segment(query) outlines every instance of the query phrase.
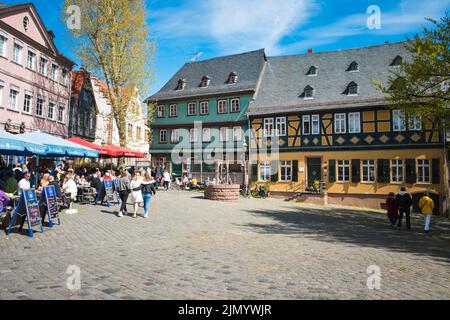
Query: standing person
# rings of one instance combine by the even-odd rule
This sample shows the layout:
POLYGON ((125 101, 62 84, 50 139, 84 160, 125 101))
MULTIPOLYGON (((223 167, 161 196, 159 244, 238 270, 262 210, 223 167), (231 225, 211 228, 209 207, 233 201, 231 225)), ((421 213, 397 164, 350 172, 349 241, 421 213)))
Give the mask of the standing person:
POLYGON ((169 172, 166 170, 164 170, 163 178, 164 180, 164 188, 167 192, 170 188, 171 180, 171 176, 169 172))
POLYGON ((142 192, 144 204, 144 218, 148 218, 150 209, 151 196, 156 194, 156 190, 154 186, 155 181, 154 180, 148 172, 146 172, 142 181, 142 192))
POLYGON ((420 199, 419 203, 419 207, 421 211, 421 212, 424 216, 424 230, 425 234, 430 232, 430 227, 431 217, 432 217, 435 205, 433 200, 429 197, 429 192, 426 191, 421 199, 420 199))
POLYGON ((123 218, 123 214, 124 214, 128 215, 127 206, 127 202, 131 188, 131 186, 130 181, 128 177, 128 173, 125 169, 122 173, 120 178, 118 182, 117 188, 121 202, 121 207, 118 216, 123 218))
POLYGON ((411 210, 410 209, 412 205, 412 199, 410 195, 406 192, 406 188, 402 187, 400 193, 396 196, 396 200, 398 205, 400 217, 399 218, 398 224, 398 228, 400 231, 402 223, 403 217, 405 214, 406 216, 406 220, 407 230, 411 230, 410 214, 411 210))
POLYGON ((397 220, 399 219, 398 206, 397 202, 395 198, 395 195, 392 191, 391 194, 390 192, 386 201, 387 209, 387 215, 390 222, 390 227, 395 227, 397 220))
POLYGON ((130 186, 132 191, 132 195, 134 206, 134 211, 133 218, 137 218, 137 212, 140 205, 143 201, 142 192, 141 190, 142 186, 142 182, 140 178, 140 174, 138 173, 134 173, 132 177, 132 182, 131 180, 130 186))
POLYGON ((19 181, 18 185, 18 189, 21 190, 27 190, 31 189, 30 181, 31 177, 30 173, 28 172, 24 174, 23 178, 19 181))

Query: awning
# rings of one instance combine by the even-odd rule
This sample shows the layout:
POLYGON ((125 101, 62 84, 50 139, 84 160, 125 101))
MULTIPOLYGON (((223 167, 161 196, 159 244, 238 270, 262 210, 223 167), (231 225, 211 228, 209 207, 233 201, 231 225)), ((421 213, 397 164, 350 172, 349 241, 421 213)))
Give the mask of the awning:
POLYGON ((67 157, 95 158, 99 158, 99 151, 86 147, 80 145, 45 133, 39 132, 32 132, 19 135, 18 136, 26 139, 32 141, 36 141, 40 142, 48 147, 46 157, 62 157, 69 156, 67 157))
POLYGON ((119 155, 115 156, 116 157, 135 158, 146 158, 146 155, 143 153, 138 151, 127 149, 119 146, 109 145, 108 145, 103 147, 109 151, 114 152, 119 155))
POLYGON ((32 156, 37 155, 41 156, 46 155, 48 150, 47 146, 38 142, 34 142, 27 139, 21 135, 17 135, 1 130, 0 131, 0 154, 4 155, 27 156, 32 156))
POLYGON ((71 137, 73 138, 66 139, 66 140, 79 145, 93 149, 98 151, 100 157, 112 157, 116 156, 116 153, 112 152, 111 152, 104 147, 98 145, 88 141, 82 139, 77 137, 71 137))

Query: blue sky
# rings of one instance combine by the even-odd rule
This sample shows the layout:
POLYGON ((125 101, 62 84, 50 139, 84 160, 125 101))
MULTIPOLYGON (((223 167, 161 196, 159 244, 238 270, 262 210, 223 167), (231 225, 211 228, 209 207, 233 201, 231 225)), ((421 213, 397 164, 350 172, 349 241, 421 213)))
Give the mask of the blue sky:
MULTIPOLYGON (((406 36, 410 36, 421 31, 424 26, 428 25, 424 17, 439 19, 446 11, 450 11, 450 0, 281 0, 147 0, 147 15, 152 37, 156 42, 158 49, 155 55, 154 64, 155 73, 150 92, 143 94, 144 97, 159 90, 182 65, 187 62, 197 53, 201 53, 200 60, 225 55, 265 48, 268 55, 280 55, 304 53, 309 48, 319 51, 324 51, 357 47, 404 40, 406 36), (369 16, 367 10, 370 5, 377 5, 381 10, 381 29, 369 30, 366 22, 369 16)), ((64 39, 71 36, 65 30, 58 16, 62 0, 35 0, 34 3, 48 28, 54 31, 58 48, 66 55, 77 62, 76 54, 66 47, 64 39)), ((7 4, 23 3, 25 1, 1 0, 7 4)))

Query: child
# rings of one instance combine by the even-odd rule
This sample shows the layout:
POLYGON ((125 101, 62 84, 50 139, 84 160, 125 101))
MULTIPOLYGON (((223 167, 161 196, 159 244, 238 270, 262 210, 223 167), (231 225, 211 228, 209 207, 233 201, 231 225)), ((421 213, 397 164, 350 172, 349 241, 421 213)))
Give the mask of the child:
POLYGON ((426 233, 430 233, 429 229, 431 218, 433 214, 434 208, 435 206, 433 200, 429 197, 429 193, 425 192, 422 198, 420 199, 419 203, 419 207, 421 211, 421 212, 425 217, 425 221, 424 232, 426 233))
POLYGON ((395 195, 392 191, 391 194, 390 192, 386 201, 387 209, 387 215, 390 222, 391 227, 395 227, 396 223, 399 218, 398 208, 398 204, 395 198, 395 195))

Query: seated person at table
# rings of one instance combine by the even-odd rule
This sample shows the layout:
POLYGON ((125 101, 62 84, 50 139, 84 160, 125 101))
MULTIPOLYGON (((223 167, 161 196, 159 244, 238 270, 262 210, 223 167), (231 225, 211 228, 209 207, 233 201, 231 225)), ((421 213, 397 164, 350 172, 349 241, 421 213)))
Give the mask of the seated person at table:
POLYGON ((81 175, 80 179, 79 180, 81 186, 89 186, 89 182, 86 180, 84 175, 81 175))
POLYGON ((31 177, 30 173, 28 172, 24 174, 23 178, 19 181, 18 185, 18 189, 21 190, 27 190, 31 189, 30 181, 31 177))
POLYGON ((5 193, 12 194, 16 193, 18 189, 18 183, 14 176, 13 172, 12 171, 8 171, 5 176, 5 182, 4 187, 3 189, 5 193))
POLYGON ((54 176, 50 176, 48 186, 54 186, 56 194, 56 195, 58 198, 62 198, 63 196, 61 188, 58 182, 56 181, 54 176))
POLYGON ((74 180, 77 186, 81 185, 80 178, 80 176, 79 175, 75 175, 74 180))
POLYGON ((72 175, 67 175, 66 177, 62 188, 65 194, 70 194, 70 197, 72 201, 75 201, 77 197, 78 191, 78 189, 72 175))
POLYGON ((43 177, 40 182, 40 185, 41 187, 45 187, 49 184, 49 180, 48 180, 50 176, 50 174, 46 173, 43 176, 43 177))

